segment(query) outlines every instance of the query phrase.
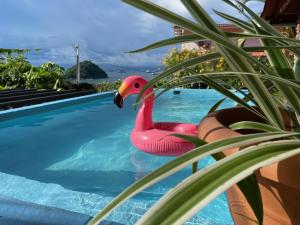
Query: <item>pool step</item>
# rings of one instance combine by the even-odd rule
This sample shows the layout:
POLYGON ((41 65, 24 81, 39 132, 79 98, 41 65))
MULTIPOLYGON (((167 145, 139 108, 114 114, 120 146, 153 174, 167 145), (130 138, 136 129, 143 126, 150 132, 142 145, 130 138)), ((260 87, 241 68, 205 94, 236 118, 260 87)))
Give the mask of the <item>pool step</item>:
MULTIPOLYGON (((87 215, 56 208, 52 207, 44 206, 2 196, 0 196, 0 225, 83 225, 87 224, 91 217, 87 215)), ((121 224, 108 221, 105 221, 100 224, 103 225, 119 225, 121 224)))

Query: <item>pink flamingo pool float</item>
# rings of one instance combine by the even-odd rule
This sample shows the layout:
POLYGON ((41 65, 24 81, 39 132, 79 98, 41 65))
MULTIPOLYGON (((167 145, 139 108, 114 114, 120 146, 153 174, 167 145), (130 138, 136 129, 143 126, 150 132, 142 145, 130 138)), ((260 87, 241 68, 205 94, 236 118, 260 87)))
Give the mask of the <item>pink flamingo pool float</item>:
MULTIPOLYGON (((194 144, 170 135, 175 134, 196 135, 197 131, 197 125, 186 123, 164 122, 153 123, 152 118, 152 114, 154 103, 154 93, 153 88, 149 88, 142 96, 142 103, 136 118, 135 126, 131 133, 131 141, 136 148, 145 152, 157 155, 166 156, 178 156, 194 148, 194 144)), ((122 83, 115 96, 114 103, 120 108, 122 108, 125 98, 133 94, 138 94, 147 82, 142 76, 128 76, 122 83)))

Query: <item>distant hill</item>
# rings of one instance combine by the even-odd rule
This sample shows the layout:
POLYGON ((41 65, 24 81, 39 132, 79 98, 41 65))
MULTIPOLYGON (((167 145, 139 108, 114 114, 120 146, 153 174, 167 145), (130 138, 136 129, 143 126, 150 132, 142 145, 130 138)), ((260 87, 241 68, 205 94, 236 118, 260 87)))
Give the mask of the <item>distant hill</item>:
MULTIPOLYGON (((108 76, 106 72, 93 62, 86 60, 87 61, 80 62, 80 75, 81 79, 97 79, 108 78, 108 76)), ((76 65, 75 65, 70 68, 66 70, 65 75, 68 78, 75 79, 76 77, 76 65)))

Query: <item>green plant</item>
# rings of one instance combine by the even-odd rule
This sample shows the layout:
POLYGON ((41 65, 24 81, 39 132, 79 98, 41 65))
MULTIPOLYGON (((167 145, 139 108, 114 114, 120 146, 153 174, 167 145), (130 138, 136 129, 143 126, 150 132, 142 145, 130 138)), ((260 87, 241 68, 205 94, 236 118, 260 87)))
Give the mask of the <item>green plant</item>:
POLYGON ((39 67, 36 67, 38 68, 32 66, 32 68, 24 73, 24 75, 26 79, 25 87, 28 88, 46 89, 50 89, 52 88, 57 89, 64 79, 63 76, 64 72, 64 68, 63 68, 56 64, 52 62, 48 62, 48 63, 43 64, 39 67))
MULTIPOLYGON (((167 78, 164 80, 158 81, 160 82, 165 81, 159 84, 157 83, 154 84, 154 87, 161 88, 168 86, 171 81, 174 84, 170 87, 197 88, 206 88, 206 84, 202 82, 198 82, 185 84, 181 85, 181 78, 186 77, 192 75, 196 72, 197 73, 203 73, 217 71, 228 71, 228 65, 222 56, 220 58, 214 61, 211 61, 198 64, 189 68, 189 70, 181 70, 173 74, 172 78, 167 78), (175 85, 177 81, 178 85, 175 85), (192 69, 192 74, 191 72, 192 69)), ((209 54, 210 52, 209 50, 203 51, 191 50, 183 49, 185 50, 180 50, 172 48, 168 55, 164 56, 163 61, 164 69, 167 70, 185 61, 198 57, 202 55, 209 54)), ((233 78, 224 79, 224 85, 230 88, 239 89, 244 88, 243 83, 239 79, 233 78)))
MULTIPOLYGON (((157 82, 168 77, 173 77, 178 71, 188 71, 190 75, 180 78, 179 82, 187 84, 203 81, 227 97, 235 101, 240 105, 263 118, 266 123, 256 123, 245 121, 241 123, 231 125, 232 129, 249 129, 263 131, 262 133, 251 134, 202 145, 152 172, 129 187, 117 197, 91 220, 90 225, 97 224, 115 208, 124 201, 148 187, 206 156, 211 155, 218 160, 215 164, 192 175, 170 191, 148 211, 137 224, 182 224, 195 213, 200 210, 214 198, 234 184, 238 184, 253 210, 259 223, 263 223, 263 208, 259 189, 253 172, 260 168, 291 157, 300 153, 300 142, 299 138, 300 120, 300 77, 293 70, 290 62, 283 50, 287 49, 295 54, 299 55, 300 41, 284 36, 253 12, 243 3, 236 1, 222 0, 235 10, 246 16, 247 21, 242 20, 221 12, 215 12, 220 16, 239 27, 245 32, 241 33, 228 33, 221 30, 202 8, 196 0, 180 0, 190 13, 194 20, 190 20, 145 0, 122 0, 127 3, 160 18, 194 32, 190 35, 177 37, 155 43, 133 52, 138 52, 179 43, 209 39, 216 43, 217 52, 199 56, 182 62, 168 69, 158 76, 149 81, 137 98, 137 103, 139 103, 145 90, 152 86, 157 82), (209 72, 199 73, 192 68, 199 64, 217 60, 223 56, 228 66, 228 71, 209 72), (220 80, 234 78, 240 80, 250 93, 240 92, 245 96, 241 97, 231 94, 220 80), (261 39, 262 47, 244 48, 236 45, 229 39, 233 37, 244 39, 256 37, 261 39), (252 57, 249 52, 259 50, 265 50, 268 66, 252 57), (292 131, 286 130, 280 109, 287 112, 293 125, 292 131), (234 154, 229 157, 223 157, 221 152, 234 147, 244 147, 243 151, 234 154), (269 89, 275 89, 282 97, 278 98, 271 93, 269 89), (250 103, 254 104, 254 108, 250 103)), ((174 83, 170 82, 171 85, 177 85, 178 80, 174 83)))
MULTIPOLYGON (((195 50, 191 50, 183 49, 185 50, 180 50, 173 48, 172 48, 169 53, 169 54, 164 57, 162 62, 164 66, 164 69, 167 70, 187 60, 206 54, 206 52, 202 52, 195 50)), ((223 66, 226 67, 226 64, 222 64, 218 62, 206 62, 208 63, 203 63, 196 65, 191 68, 193 71, 202 72, 211 72, 218 68, 219 69, 225 69, 221 67, 223 66)), ((171 80, 175 83, 175 82, 180 80, 181 78, 186 77, 190 75, 189 71, 182 70, 175 73, 171 80)), ((185 85, 181 85, 181 87, 188 88, 200 88, 201 84, 201 82, 196 82, 198 83, 194 83, 185 85)))
POLYGON ((54 63, 50 62, 43 64, 39 67, 32 65, 21 53, 16 55, 8 55, 4 56, 0 62, 0 85, 7 88, 35 88, 39 89, 58 88, 64 81, 64 70, 65 69, 54 63))

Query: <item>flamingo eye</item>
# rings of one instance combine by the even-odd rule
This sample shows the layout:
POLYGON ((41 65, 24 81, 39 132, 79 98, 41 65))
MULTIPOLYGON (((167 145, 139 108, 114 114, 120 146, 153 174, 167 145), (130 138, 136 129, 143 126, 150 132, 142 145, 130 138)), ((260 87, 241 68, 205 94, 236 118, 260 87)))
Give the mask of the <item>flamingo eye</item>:
POLYGON ((139 83, 135 83, 134 86, 135 88, 139 88, 140 87, 139 83))

